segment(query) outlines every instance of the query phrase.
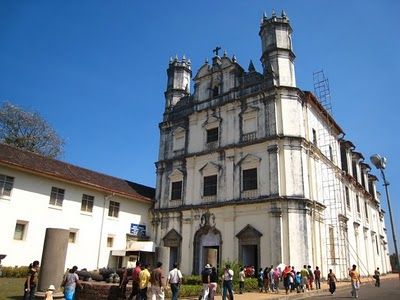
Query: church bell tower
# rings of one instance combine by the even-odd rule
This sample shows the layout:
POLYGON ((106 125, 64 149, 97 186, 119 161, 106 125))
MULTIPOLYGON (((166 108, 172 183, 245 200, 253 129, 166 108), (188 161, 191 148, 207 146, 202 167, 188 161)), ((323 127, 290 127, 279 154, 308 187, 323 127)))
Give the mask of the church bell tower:
POLYGON ((167 82, 167 89, 165 93, 165 97, 166 101, 165 109, 168 110, 172 109, 182 97, 190 95, 190 82, 192 73, 191 70, 191 62, 183 56, 180 61, 177 56, 173 59, 171 58, 169 63, 169 67, 167 70, 168 81, 167 82))
POLYGON ((281 16, 278 18, 273 10, 272 15, 269 19, 265 13, 261 21, 259 36, 260 34, 262 45, 262 53, 261 60, 263 67, 264 75, 269 82, 274 86, 285 86, 296 87, 295 72, 294 63, 295 55, 292 48, 292 29, 287 16, 283 10, 281 16))

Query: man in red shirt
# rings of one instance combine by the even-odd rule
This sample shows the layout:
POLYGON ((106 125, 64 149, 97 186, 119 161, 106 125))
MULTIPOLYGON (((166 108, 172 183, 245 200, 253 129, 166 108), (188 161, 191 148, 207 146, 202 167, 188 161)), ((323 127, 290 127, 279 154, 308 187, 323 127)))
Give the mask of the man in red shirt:
POLYGON ((140 290, 139 285, 139 274, 141 271, 141 264, 138 260, 136 263, 136 267, 133 269, 132 274, 132 290, 130 295, 128 299, 131 300, 136 296, 138 295, 140 290))

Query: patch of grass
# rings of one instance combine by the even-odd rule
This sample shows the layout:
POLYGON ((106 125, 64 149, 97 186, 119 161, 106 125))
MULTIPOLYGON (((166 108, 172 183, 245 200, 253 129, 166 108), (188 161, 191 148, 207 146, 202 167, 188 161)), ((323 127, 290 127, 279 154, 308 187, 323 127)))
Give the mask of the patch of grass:
POLYGON ((1 277, 0 280, 0 300, 22 300, 23 298, 23 294, 25 278, 9 278, 1 277))

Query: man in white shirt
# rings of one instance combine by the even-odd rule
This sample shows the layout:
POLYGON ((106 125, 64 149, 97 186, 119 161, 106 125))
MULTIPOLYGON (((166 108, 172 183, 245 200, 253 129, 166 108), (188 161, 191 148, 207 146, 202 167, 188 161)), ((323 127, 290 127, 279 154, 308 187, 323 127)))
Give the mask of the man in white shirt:
POLYGON ((179 264, 175 263, 173 264, 173 268, 169 273, 167 281, 170 285, 172 294, 172 300, 177 300, 179 296, 179 291, 182 278, 183 277, 180 270, 178 269, 178 265, 179 264))
POLYGON ((233 292, 232 281, 234 274, 233 270, 231 269, 229 264, 227 264, 225 268, 224 273, 222 277, 223 279, 223 291, 222 300, 226 300, 227 292, 229 292, 230 300, 232 300, 234 299, 233 292))

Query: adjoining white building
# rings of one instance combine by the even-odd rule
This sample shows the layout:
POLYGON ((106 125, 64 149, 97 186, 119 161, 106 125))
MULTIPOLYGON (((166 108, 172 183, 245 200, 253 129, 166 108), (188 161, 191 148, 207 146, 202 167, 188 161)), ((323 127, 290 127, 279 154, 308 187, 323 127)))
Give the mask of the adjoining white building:
POLYGON ((292 29, 288 18, 283 12, 281 16, 263 17, 260 27, 262 73, 257 72, 251 61, 247 72, 238 64, 235 57, 219 56, 217 47, 211 63, 205 62, 194 78, 194 92, 190 93, 192 71, 190 60, 174 58, 169 62, 165 109, 160 127, 160 143, 157 167, 156 201, 152 219, 155 226, 154 239, 158 245, 170 248, 170 262, 179 261, 183 272, 198 274, 207 262, 220 267, 223 261, 237 261, 244 265, 263 267, 285 263, 299 268, 305 265, 319 266, 325 276, 331 267, 338 277, 346 277, 348 268, 354 263, 358 265, 362 275, 371 274, 377 266, 384 273, 390 271, 384 216, 375 187, 376 176, 369 174, 370 169, 352 143, 343 139, 345 133, 312 93, 299 89, 296 85, 292 39, 292 29))
POLYGON ((139 258, 151 262, 153 258, 154 246, 150 236, 149 211, 153 204, 154 189, 125 180, 102 174, 6 145, 0 143, 0 253, 8 256, 1 262, 5 266, 26 265, 41 258, 46 228, 61 228, 70 230, 66 267, 74 265, 91 270, 104 267, 118 267, 131 265, 139 258))

